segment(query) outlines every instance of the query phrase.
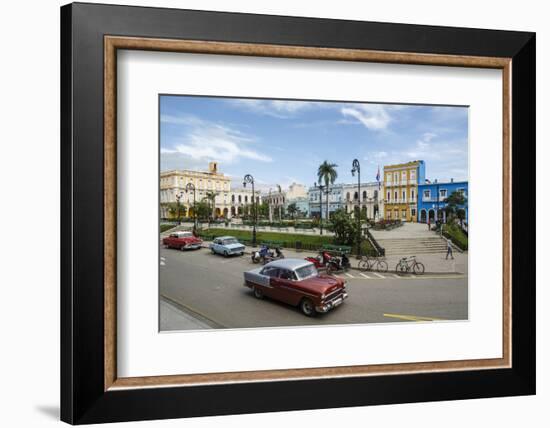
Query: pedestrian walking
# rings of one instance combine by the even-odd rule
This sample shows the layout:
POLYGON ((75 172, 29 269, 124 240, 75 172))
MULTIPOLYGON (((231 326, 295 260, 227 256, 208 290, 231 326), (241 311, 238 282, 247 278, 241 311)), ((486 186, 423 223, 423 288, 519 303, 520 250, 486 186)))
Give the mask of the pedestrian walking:
POLYGON ((453 257, 451 241, 450 239, 447 239, 447 248, 446 261, 448 258, 450 254, 451 258, 452 259, 454 260, 454 255, 453 257))

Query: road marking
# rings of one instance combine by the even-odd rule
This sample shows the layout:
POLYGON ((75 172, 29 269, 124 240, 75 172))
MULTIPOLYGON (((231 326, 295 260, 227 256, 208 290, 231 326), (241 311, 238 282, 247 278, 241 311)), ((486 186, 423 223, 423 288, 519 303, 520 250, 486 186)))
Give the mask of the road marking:
POLYGON ((341 275, 334 274, 332 274, 338 278, 343 279, 345 279, 345 277, 341 275))
POLYGON ((448 275, 444 276, 442 275, 438 276, 422 275, 412 275, 405 277, 403 276, 399 277, 400 279, 411 280, 419 280, 424 279, 428 280, 435 279, 461 279, 466 277, 466 275, 448 275))
POLYGON ((161 266, 165 266, 166 265, 165 262, 161 260, 160 263, 161 266))
POLYGON ((384 278, 386 277, 378 273, 374 272, 373 271, 373 275, 377 275, 376 276, 382 279, 386 279, 384 278))
POLYGON ((160 259, 163 261, 167 260, 164 258, 166 257, 161 256, 160 259))
POLYGON ((349 277, 352 278, 356 278, 354 276, 349 273, 346 272, 345 274, 349 277))
POLYGON ((429 321, 435 321, 442 320, 441 318, 427 317, 411 315, 395 314, 388 314, 384 313, 383 315, 386 317, 401 319, 405 320, 418 322, 429 321))
POLYGON ((370 277, 363 273, 360 273, 360 275, 367 279, 372 279, 370 277))
POLYGON ((394 279, 395 278, 399 278, 397 279, 403 278, 397 274, 393 274, 394 279))

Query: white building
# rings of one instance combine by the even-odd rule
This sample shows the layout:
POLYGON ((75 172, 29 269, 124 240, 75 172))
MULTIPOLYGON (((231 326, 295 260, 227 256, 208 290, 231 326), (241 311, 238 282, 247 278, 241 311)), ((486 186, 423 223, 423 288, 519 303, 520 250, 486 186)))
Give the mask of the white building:
POLYGON ((270 189, 268 193, 263 197, 263 201, 267 203, 269 208, 269 221, 272 222, 275 216, 278 220, 282 219, 286 209, 286 200, 287 202, 286 192, 283 192, 279 185, 279 189, 277 191, 273 191, 270 189))
POLYGON ((383 189, 378 182, 370 182, 368 183, 361 183, 358 190, 358 184, 345 184, 343 187, 343 192, 342 205, 345 209, 347 213, 352 213, 354 216, 356 208, 359 207, 366 217, 367 219, 376 220, 383 218, 384 206, 383 189))
MULTIPOLYGON (((329 205, 329 214, 339 209, 343 209, 348 213, 354 215, 355 207, 359 207, 366 215, 368 219, 376 220, 383 217, 384 207, 383 193, 378 182, 372 182, 368 183, 361 183, 359 195, 357 184, 336 184, 329 187, 328 203, 329 205)), ((314 187, 310 187, 308 191, 309 207, 309 215, 315 218, 319 216, 320 208, 322 205, 322 216, 326 219, 326 193, 320 192, 319 188, 314 187)))
POLYGON ((286 196, 287 202, 291 202, 297 199, 302 198, 306 198, 307 196, 307 191, 304 185, 302 184, 296 183, 294 182, 290 185, 289 186, 288 191, 285 192, 286 196))
MULTIPOLYGON (((322 218, 326 220, 327 214, 327 195, 325 190, 321 191, 318 187, 311 187, 308 189, 309 209, 309 213, 311 217, 319 217, 321 208, 322 206, 322 218)), ((342 197, 344 185, 342 184, 329 185, 328 198, 328 210, 329 214, 341 208, 342 208, 342 197)))

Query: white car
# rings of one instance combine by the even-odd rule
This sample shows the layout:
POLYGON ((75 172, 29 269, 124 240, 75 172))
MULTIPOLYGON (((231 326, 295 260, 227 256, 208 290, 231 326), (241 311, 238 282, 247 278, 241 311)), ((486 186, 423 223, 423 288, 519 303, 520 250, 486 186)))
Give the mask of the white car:
POLYGON ((211 251, 215 254, 219 254, 223 255, 227 257, 231 255, 238 255, 242 256, 245 250, 245 246, 239 242, 235 237, 229 236, 222 236, 214 239, 210 246, 211 251))

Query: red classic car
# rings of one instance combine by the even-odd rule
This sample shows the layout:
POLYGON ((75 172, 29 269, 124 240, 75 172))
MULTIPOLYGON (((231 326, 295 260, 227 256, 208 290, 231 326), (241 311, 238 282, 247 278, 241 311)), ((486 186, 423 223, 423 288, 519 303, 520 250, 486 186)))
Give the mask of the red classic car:
POLYGON ((325 313, 341 304, 348 297, 345 280, 331 276, 319 274, 313 263, 302 259, 282 259, 268 263, 262 267, 244 273, 245 285, 253 290, 255 297, 262 299, 265 296, 296 306, 307 316, 314 316, 318 313, 325 313))
POLYGON ((201 248, 202 244, 202 240, 194 236, 192 232, 188 231, 180 231, 172 233, 167 237, 163 238, 162 243, 167 248, 174 248, 182 250, 188 250, 201 248))

